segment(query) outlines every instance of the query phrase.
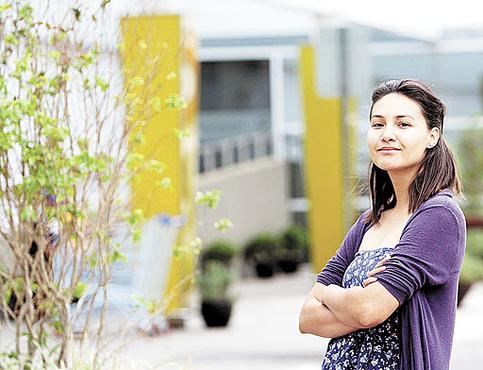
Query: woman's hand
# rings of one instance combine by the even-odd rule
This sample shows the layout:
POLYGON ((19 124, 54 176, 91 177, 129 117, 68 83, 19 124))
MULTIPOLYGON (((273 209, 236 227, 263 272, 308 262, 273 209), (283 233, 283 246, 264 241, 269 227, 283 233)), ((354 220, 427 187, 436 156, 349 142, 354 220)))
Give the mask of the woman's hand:
POLYGON ((378 262, 374 269, 368 272, 367 274, 368 278, 363 281, 363 287, 365 287, 374 282, 377 281, 377 277, 373 276, 374 275, 385 270, 386 268, 387 267, 382 265, 392 257, 388 255, 378 262))

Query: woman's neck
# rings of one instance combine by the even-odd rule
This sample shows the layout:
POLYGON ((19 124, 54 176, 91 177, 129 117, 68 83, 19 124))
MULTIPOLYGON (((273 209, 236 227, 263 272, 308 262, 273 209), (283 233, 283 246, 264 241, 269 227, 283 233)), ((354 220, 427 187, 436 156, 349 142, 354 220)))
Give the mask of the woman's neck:
POLYGON ((389 172, 389 176, 391 180, 394 190, 396 198, 396 204, 394 208, 394 212, 399 213, 409 213, 409 187, 415 175, 414 171, 409 172, 401 172, 395 173, 389 172))

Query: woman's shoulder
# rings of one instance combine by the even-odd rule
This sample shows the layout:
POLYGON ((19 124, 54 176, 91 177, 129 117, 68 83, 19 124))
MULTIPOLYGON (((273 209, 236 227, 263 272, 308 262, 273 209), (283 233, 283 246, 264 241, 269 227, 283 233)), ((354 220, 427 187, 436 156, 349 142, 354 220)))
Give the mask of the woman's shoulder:
POLYGON ((455 218, 458 223, 461 227, 464 227, 466 223, 464 215, 462 210, 455 198, 454 193, 449 189, 445 189, 440 191, 422 203, 418 210, 414 214, 414 218, 424 215, 432 218, 434 217, 439 219, 447 217, 455 218))
POLYGON ((443 207, 448 209, 456 213, 462 213, 461 208, 458 203, 453 192, 449 189, 445 189, 440 191, 431 197, 427 200, 421 205, 421 209, 433 208, 438 207, 443 207))

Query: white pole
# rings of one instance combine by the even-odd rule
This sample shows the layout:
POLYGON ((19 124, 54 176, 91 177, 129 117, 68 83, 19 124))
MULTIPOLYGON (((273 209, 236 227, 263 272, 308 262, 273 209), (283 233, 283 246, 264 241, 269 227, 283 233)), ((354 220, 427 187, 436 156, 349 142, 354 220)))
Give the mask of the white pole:
POLYGON ((284 82, 283 59, 283 54, 279 51, 272 51, 269 61, 270 91, 271 130, 273 153, 274 158, 283 159, 285 154, 284 137, 284 82))

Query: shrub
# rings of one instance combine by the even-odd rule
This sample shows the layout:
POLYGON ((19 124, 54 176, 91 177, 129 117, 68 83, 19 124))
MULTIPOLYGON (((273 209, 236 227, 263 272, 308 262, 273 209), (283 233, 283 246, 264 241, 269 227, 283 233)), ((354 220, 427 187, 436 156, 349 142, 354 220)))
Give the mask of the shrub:
POLYGON ((483 230, 471 229, 468 230, 466 247, 467 253, 479 258, 483 260, 483 230))
POLYGON ((233 274, 229 267, 220 262, 214 261, 209 261, 204 269, 201 273, 198 279, 198 284, 203 302, 231 301, 233 298, 229 293, 229 288, 234 279, 233 274))
POLYGON ((238 248, 232 243, 226 240, 222 240, 220 239, 209 244, 202 252, 200 262, 203 270, 210 261, 217 261, 229 267, 237 253, 238 248))
POLYGON ((308 260, 307 259, 308 254, 307 237, 305 229, 301 227, 296 225, 292 225, 287 228, 281 233, 280 238, 280 249, 279 254, 281 259, 289 259, 298 260, 299 262, 308 260))
POLYGON ((282 232, 280 241, 280 245, 282 249, 293 250, 298 250, 303 251, 306 247, 306 239, 305 230, 301 227, 296 225, 292 225, 286 229, 282 232))
POLYGON ((266 263, 273 264, 275 261, 275 255, 279 246, 279 240, 273 235, 269 233, 261 233, 256 236, 249 241, 245 246, 244 255, 245 261, 249 262, 258 263, 266 263))
POLYGON ((463 263, 459 280, 463 283, 471 283, 483 279, 483 261, 479 258, 478 258, 468 253, 465 256, 463 263))

